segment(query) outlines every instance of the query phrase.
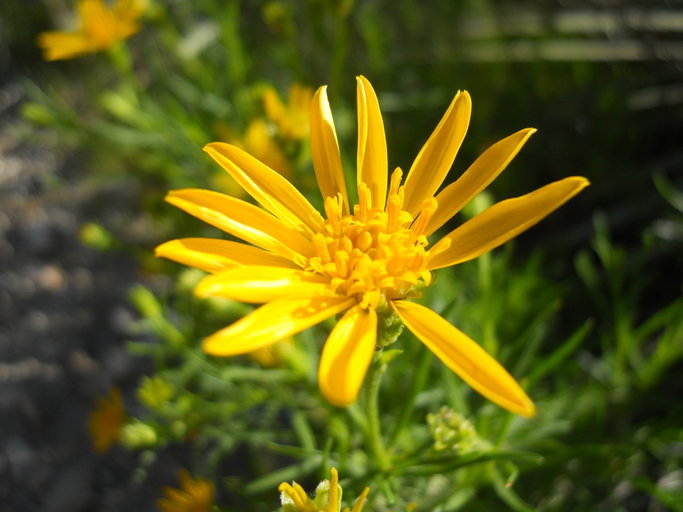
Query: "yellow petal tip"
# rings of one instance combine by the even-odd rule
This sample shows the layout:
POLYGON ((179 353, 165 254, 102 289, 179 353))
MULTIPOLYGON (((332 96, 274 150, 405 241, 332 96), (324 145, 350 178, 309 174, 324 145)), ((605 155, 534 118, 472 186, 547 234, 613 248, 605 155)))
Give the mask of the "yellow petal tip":
POLYGON ((342 408, 347 407, 355 402, 357 400, 340 399, 337 397, 330 396, 323 393, 323 395, 326 401, 336 407, 342 408))
POLYGON ((175 242, 173 239, 172 241, 168 241, 163 243, 159 245, 154 248, 154 253, 155 257, 164 257, 167 248, 174 242, 175 242))
POLYGON ((524 404, 524 407, 522 411, 520 411, 520 415, 521 415, 526 418, 531 418, 537 415, 537 409, 534 403, 530 401, 526 404, 524 404))
POLYGON ((202 349, 205 353, 209 355, 218 356, 222 355, 222 351, 220 349, 220 344, 212 337, 214 336, 210 336, 202 340, 202 349))
POLYGON ((369 80, 363 75, 361 74, 356 77, 356 80, 364 85, 370 85, 370 84, 369 80))
POLYGON ((200 283, 196 285, 193 291, 194 295, 199 298, 206 298, 211 295, 211 285, 207 284, 202 280, 200 283))
POLYGON ((165 201, 170 203, 173 204, 173 199, 178 196, 177 192, 176 190, 172 190, 167 192, 164 198, 165 201))
POLYGON ((570 181, 574 183, 577 189, 577 192, 590 185, 591 185, 591 183, 587 178, 580 176, 574 176, 570 177, 564 179, 570 181))
POLYGON ((219 148, 223 146, 228 146, 230 145, 224 142, 212 142, 203 146, 202 150, 208 153, 219 151, 219 148))

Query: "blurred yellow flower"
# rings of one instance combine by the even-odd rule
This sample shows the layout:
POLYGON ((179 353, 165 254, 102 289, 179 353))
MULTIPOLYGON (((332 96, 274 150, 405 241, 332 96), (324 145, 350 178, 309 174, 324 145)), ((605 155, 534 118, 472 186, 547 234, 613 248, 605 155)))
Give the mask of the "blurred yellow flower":
POLYGON ((292 140, 301 140, 309 136, 310 116, 310 107, 313 96, 313 89, 296 83, 291 86, 287 104, 283 103, 275 89, 270 87, 265 91, 263 99, 266 113, 269 118, 277 127, 279 132, 284 138, 292 140))
POLYGON ((322 481, 316 489, 314 499, 310 498, 299 484, 295 482, 291 484, 284 482, 278 487, 281 494, 281 502, 283 512, 360 512, 362 509, 370 489, 367 486, 356 501, 352 509, 348 508, 341 509, 342 495, 342 489, 338 482, 338 473, 336 468, 331 468, 331 479, 322 481))
POLYGON ((111 7, 102 0, 79 0, 77 6, 77 12, 79 23, 77 30, 69 32, 63 31, 47 31, 38 35, 38 44, 43 50, 45 60, 51 60, 70 59, 84 54, 97 52, 108 48, 137 32, 140 28, 138 21, 146 8, 146 0, 116 0, 111 7))
POLYGON ((208 512, 212 507, 214 502, 215 490, 213 483, 205 479, 201 478, 193 479, 187 470, 183 469, 179 475, 180 488, 164 487, 164 498, 159 499, 157 503, 159 509, 163 512, 208 512))
POLYGON ((107 397, 98 397, 96 407, 90 414, 88 422, 88 427, 92 440, 94 449, 98 452, 102 453, 107 451, 114 443, 118 441, 122 426, 127 418, 121 397, 121 392, 119 388, 112 388, 107 397))
MULTIPOLYGON (((268 124, 263 118, 257 118, 251 121, 242 137, 235 136, 230 129, 224 126, 218 126, 217 130, 224 140, 228 140, 235 146, 242 149, 285 177, 291 176, 292 167, 288 159, 272 135, 268 124)), ((212 184, 231 195, 241 197, 245 195, 244 189, 228 174, 222 172, 212 177, 212 184)))
POLYGON ((283 176, 289 176, 291 173, 291 164, 280 148, 277 142, 273 137, 268 125, 264 119, 258 118, 251 121, 242 139, 233 141, 234 145, 244 150, 283 176))
POLYGON ((270 368, 282 366, 288 353, 295 349, 293 346, 293 342, 292 338, 287 340, 283 340, 277 343, 259 348, 249 353, 248 356, 254 361, 263 367, 270 368))
POLYGON ((243 354, 291 336, 334 315, 346 311, 327 339, 319 362, 318 380, 322 394, 332 403, 341 407, 355 402, 376 346, 392 340, 378 338, 378 327, 401 322, 440 359, 474 389, 506 410, 526 416, 535 414, 535 406, 513 377, 484 349, 429 308, 408 301, 431 283, 431 271, 469 261, 499 246, 535 224, 589 185, 584 177, 570 177, 551 183, 529 194, 495 204, 431 244, 427 238, 448 221, 503 171, 535 130, 523 129, 488 148, 456 181, 437 192, 451 167, 468 127, 472 104, 468 92, 458 92, 435 130, 416 157, 403 183, 401 169, 396 169, 389 180, 386 141, 378 100, 367 78, 357 78, 358 125, 357 180, 358 205, 349 204, 335 129, 324 86, 315 93, 311 111, 311 149, 316 176, 324 201, 325 219, 289 181, 239 148, 225 143, 211 143, 204 148, 263 208, 229 196, 193 188, 169 192, 168 202, 248 243, 194 238, 170 241, 157 248, 158 255, 213 273, 195 288, 199 296, 214 295, 240 301, 265 304, 232 325, 204 339, 204 351, 220 356, 243 354))

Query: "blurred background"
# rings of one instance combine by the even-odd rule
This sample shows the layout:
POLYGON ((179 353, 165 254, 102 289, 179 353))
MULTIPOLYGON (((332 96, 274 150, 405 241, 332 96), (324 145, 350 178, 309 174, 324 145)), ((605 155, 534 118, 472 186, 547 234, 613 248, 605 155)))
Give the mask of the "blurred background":
MULTIPOLYGON (((539 130, 482 199, 484 203, 521 195, 565 176, 582 175, 593 184, 582 194, 487 261, 491 271, 472 261, 436 285, 437 301, 452 302, 458 325, 475 337, 490 318, 505 357, 536 343, 517 370, 536 368, 560 347, 566 347, 563 362, 539 380, 539 407, 551 411, 518 436, 545 458, 539 467, 524 467, 514 487, 525 503, 497 499, 480 488, 461 505, 434 505, 433 510, 682 510, 683 371, 683 2, 589 1, 227 0, 149 0, 137 31, 118 46, 66 60, 45 61, 37 44, 38 33, 76 27, 76 3, 68 0, 3 0, 0 8, 0 511, 150 510, 181 467, 202 467, 222 438, 197 428, 204 445, 192 441, 192 421, 160 412, 152 433, 165 441, 146 444, 129 431, 128 442, 100 454, 91 447, 87 423, 97 399, 114 386, 121 389, 130 415, 142 418, 154 407, 139 399, 141 382, 174 365, 158 352, 163 343, 191 343, 244 312, 222 304, 196 315, 200 306, 179 304, 196 277, 153 257, 153 246, 175 237, 214 233, 162 201, 168 189, 190 186, 238 194, 237 188, 200 149, 217 139, 240 145, 292 180, 317 204, 305 120, 288 127, 266 98, 275 94, 292 119, 299 115, 293 86, 314 89, 327 83, 347 173, 355 175, 355 75, 367 75, 378 93, 388 137, 390 167, 408 168, 457 90, 469 90, 473 101, 472 121, 450 177, 457 177, 487 146, 524 127, 539 130)), ((259 446, 232 439, 212 471, 226 479, 259 472, 251 451, 259 446)), ((271 507, 249 497, 231 498, 229 482, 216 492, 227 510, 273 510, 277 504, 275 482, 271 507)), ((268 471, 285 463, 273 458, 268 471)))

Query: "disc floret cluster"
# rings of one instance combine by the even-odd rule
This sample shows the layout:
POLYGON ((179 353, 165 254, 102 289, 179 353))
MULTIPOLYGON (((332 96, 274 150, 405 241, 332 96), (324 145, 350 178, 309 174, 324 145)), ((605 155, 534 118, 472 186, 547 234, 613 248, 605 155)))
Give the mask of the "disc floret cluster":
POLYGON ((259 204, 261 208, 233 197, 204 190, 190 189, 171 191, 168 202, 246 242, 192 238, 171 241, 157 248, 157 254, 211 272, 195 289, 200 296, 220 296, 263 306, 204 340, 204 350, 212 355, 228 356, 246 353, 289 337, 332 316, 343 313, 324 345, 317 377, 322 394, 334 405, 345 406, 356 401, 377 344, 384 345, 378 338, 378 316, 395 315, 432 352, 477 391, 507 410, 526 416, 534 415, 534 404, 511 375, 480 346, 432 310, 409 300, 431 282, 431 272, 476 258, 502 244, 547 216, 589 184, 584 177, 571 177, 551 183, 527 195, 499 202, 431 244, 427 238, 452 218, 466 204, 500 174, 533 133, 533 129, 520 130, 490 147, 454 182, 440 190, 464 138, 471 114, 471 98, 466 91, 457 93, 441 121, 415 159, 404 180, 400 167, 389 176, 386 140, 378 99, 369 81, 362 76, 357 79, 358 133, 356 205, 350 204, 334 123, 324 86, 313 97, 311 109, 311 149, 316 177, 324 202, 324 216, 285 178, 237 147, 223 143, 210 143, 205 149, 259 204))

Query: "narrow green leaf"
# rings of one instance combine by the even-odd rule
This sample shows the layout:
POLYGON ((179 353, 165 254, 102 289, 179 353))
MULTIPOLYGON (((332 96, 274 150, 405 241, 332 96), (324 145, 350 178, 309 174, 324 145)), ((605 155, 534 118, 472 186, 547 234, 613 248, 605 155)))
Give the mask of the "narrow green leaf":
POLYGON ((321 465, 322 457, 316 454, 315 456, 296 464, 288 466, 279 470, 275 471, 253 481, 246 485, 245 490, 246 493, 252 495, 262 492, 277 489, 278 485, 283 482, 290 482, 293 480, 300 479, 316 470, 321 465))
POLYGON ((535 382, 556 368, 572 354, 581 344, 592 329, 594 323, 592 319, 588 319, 557 349, 547 357, 541 360, 527 377, 526 380, 530 385, 535 382))

